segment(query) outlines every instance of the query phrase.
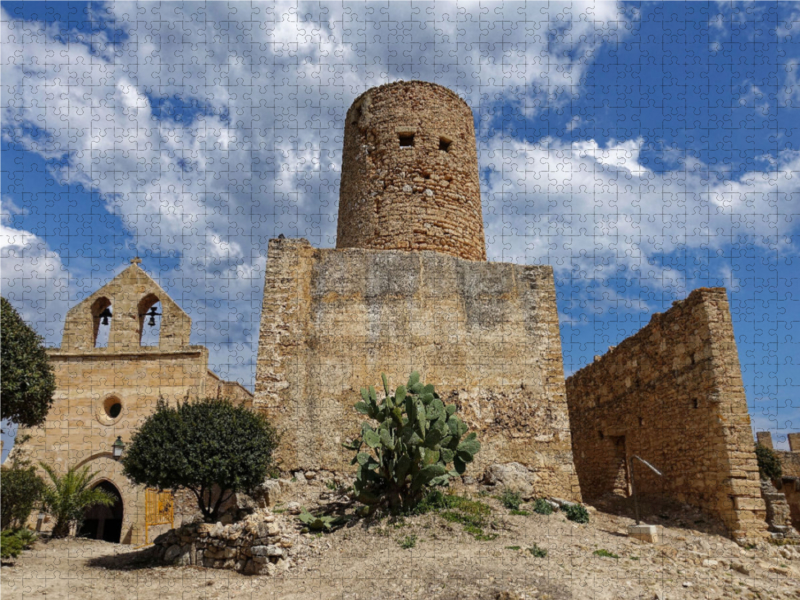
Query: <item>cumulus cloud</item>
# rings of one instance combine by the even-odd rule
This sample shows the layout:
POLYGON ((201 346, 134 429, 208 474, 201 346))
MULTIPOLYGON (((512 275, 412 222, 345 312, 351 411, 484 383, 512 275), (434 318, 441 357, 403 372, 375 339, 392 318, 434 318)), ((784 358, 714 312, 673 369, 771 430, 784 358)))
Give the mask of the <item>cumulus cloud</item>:
MULTIPOLYGON (((63 23, 44 24, 18 21, 3 11, 3 136, 47 160, 58 181, 98 191, 108 211, 117 215, 141 251, 181 258, 176 271, 161 274, 162 282, 191 287, 178 295, 195 318, 199 342, 211 345, 213 361, 247 384, 252 382, 252 358, 254 354, 267 239, 281 233, 306 237, 321 247, 334 245, 343 116, 351 101, 366 88, 389 81, 415 78, 434 81, 455 89, 470 102, 483 123, 482 110, 504 102, 531 116, 543 106, 568 103, 599 45, 617 40, 625 16, 614 3, 553 3, 546 5, 421 4, 409 12, 407 4, 365 5, 272 3, 260 5, 117 2, 92 6, 90 17, 106 26, 80 35, 63 23), (158 102, 203 107, 180 121, 159 115, 158 102)), ((39 269, 64 271, 54 254, 35 236, 7 228, 8 256, 19 257, 20 281, 30 280, 39 269), (41 258, 25 260, 34 246, 41 258)), ((41 299, 63 297, 68 287, 39 286, 39 301, 28 294, 19 299, 38 320, 41 299)))
MULTIPOLYGON (((798 154, 784 153, 764 169, 733 178, 677 152, 674 170, 655 172, 642 161, 643 139, 562 141, 552 137, 530 143, 496 132, 501 105, 519 118, 531 118, 547 107, 564 107, 581 92, 581 81, 601 47, 624 40, 627 22, 638 16, 611 3, 451 3, 409 4, 239 3, 116 3, 94 6, 92 17, 107 27, 80 36, 63 24, 18 22, 3 12, 3 136, 47 160, 58 180, 98 192, 107 210, 118 217, 141 253, 180 258, 176 269, 158 274, 162 283, 195 320, 195 342, 210 345, 212 361, 223 375, 252 384, 267 240, 280 234, 306 237, 316 246, 331 247, 335 241, 343 116, 354 98, 371 86, 400 79, 424 79, 446 85, 464 97, 476 113, 489 254, 495 260, 553 263, 557 270, 598 282, 614 277, 633 278, 664 288, 682 290, 684 274, 651 259, 684 248, 711 248, 748 241, 770 249, 788 244, 797 204, 798 154), (189 108, 179 118, 164 115, 163 105, 189 108)), ((18 281, 46 281, 17 296, 29 315, 41 321, 44 300, 74 303, 62 263, 42 239, 5 224, 4 274, 16 271, 18 281)), ((626 299, 607 287, 596 294, 609 305, 626 299)), ((60 309, 48 312, 48 327, 60 336, 60 309)), ((760 102, 755 82, 747 91, 760 102)))
POLYGON ((35 330, 44 337, 46 345, 56 345, 61 336, 61 324, 70 305, 69 285, 71 276, 62 262, 59 254, 51 250, 42 238, 32 233, 12 226, 13 215, 24 214, 24 209, 19 207, 10 198, 2 197, 0 215, 0 260, 2 267, 0 274, 0 292, 35 330))

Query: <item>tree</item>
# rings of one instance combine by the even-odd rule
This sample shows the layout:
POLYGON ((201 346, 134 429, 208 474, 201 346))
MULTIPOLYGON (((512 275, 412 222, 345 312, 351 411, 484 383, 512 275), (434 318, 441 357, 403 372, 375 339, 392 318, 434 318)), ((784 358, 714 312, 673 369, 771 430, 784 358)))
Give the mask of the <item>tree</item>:
POLYGON ((43 423, 52 404, 55 387, 55 378, 40 336, 28 326, 5 298, 0 297, 0 398, 2 419, 26 427, 38 426, 43 423))
POLYGON ((382 374, 385 396, 379 403, 374 387, 360 390, 363 400, 355 405, 355 409, 378 423, 377 430, 367 421, 362 424, 361 437, 343 446, 357 453, 352 462, 358 465, 354 487, 358 500, 374 509, 385 505, 394 513, 414 508, 425 495, 430 487, 448 484, 450 478, 462 475, 481 447, 474 432, 462 438, 467 432, 467 425, 456 415, 457 405, 444 405, 433 385, 423 385, 416 370, 411 374, 406 387, 400 385, 392 396, 386 376, 382 374), (366 445, 365 452, 360 451, 366 445))
POLYGON ((12 463, 10 467, 3 465, 0 469, 0 487, 3 491, 0 495, 0 518, 2 529, 7 529, 11 527, 18 528, 24 526, 34 507, 40 498, 44 487, 44 482, 36 472, 35 467, 27 465, 12 463))
POLYGON ((125 475, 138 484, 175 491, 182 488, 190 490, 197 499, 198 506, 206 522, 216 522, 220 506, 237 492, 250 493, 264 481, 273 462, 273 454, 278 442, 278 434, 264 416, 240 406, 233 405, 229 400, 207 398, 193 403, 187 402, 171 407, 160 399, 155 411, 134 435, 122 459, 125 475))
POLYGON ((44 469, 50 479, 50 484, 45 485, 42 494, 43 509, 55 518, 55 523, 52 533, 53 538, 67 537, 71 526, 82 521, 85 509, 98 504, 109 507, 115 503, 116 498, 102 489, 88 487, 96 473, 90 473, 88 465, 79 470, 76 466, 71 467, 66 474, 60 476, 51 465, 40 462, 40 466, 44 469))

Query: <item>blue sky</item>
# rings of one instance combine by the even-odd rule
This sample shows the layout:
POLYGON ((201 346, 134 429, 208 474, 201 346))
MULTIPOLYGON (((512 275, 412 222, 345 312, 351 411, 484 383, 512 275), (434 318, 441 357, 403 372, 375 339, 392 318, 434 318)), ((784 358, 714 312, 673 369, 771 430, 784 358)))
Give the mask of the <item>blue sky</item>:
POLYGON ((796 4, 651 3, 330 3, 2 3, 2 12, 2 292, 53 346, 59 344, 65 311, 114 276, 136 255, 194 320, 192 341, 210 347, 213 369, 252 388, 267 241, 281 233, 324 247, 334 246, 343 117, 352 100, 368 87, 395 80, 422 79, 449 86, 469 101, 475 116, 489 259, 553 265, 555 272, 567 375, 634 332, 698 286, 727 286, 753 427, 770 430, 783 448, 786 432, 800 429, 800 268, 798 264, 800 213, 800 108, 800 45, 794 39, 800 9, 796 4))

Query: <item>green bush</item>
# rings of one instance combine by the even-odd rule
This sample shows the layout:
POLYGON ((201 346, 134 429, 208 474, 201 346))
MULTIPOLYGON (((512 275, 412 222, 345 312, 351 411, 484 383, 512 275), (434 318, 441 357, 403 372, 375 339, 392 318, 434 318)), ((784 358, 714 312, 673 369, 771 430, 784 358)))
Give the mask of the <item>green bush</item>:
POLYGON ((538 514, 545 515, 549 515, 553 513, 553 508, 551 504, 542 498, 535 499, 533 510, 538 514))
POLYGON ((512 510, 519 510, 522 503, 522 498, 518 492, 513 492, 505 489, 499 497, 500 502, 502 503, 505 508, 512 510))
POLYGON ((37 539, 37 535, 32 531, 26 528, 18 529, 4 529, 0 534, 0 557, 5 560, 19 556, 23 549, 30 548, 37 539))
POLYGON ((52 404, 55 390, 55 377, 40 336, 28 326, 5 298, 0 298, 0 388, 2 392, 2 401, 0 407, 3 421, 8 421, 26 427, 33 427, 43 424, 52 404))
POLYGON ((612 552, 608 551, 604 549, 598 549, 593 552, 593 555, 601 557, 606 557, 615 559, 619 559, 619 556, 612 552))
POLYGON ((439 513, 442 518, 448 522, 461 524, 466 532, 471 534, 477 541, 486 541, 495 539, 497 534, 486 534, 483 529, 491 524, 489 520, 492 510, 490 506, 481 502, 453 494, 444 494, 439 490, 433 489, 413 509, 413 514, 425 514, 429 512, 439 513))
POLYGON ((191 491, 206 522, 217 522, 220 506, 237 492, 249 493, 264 481, 273 465, 273 454, 278 442, 278 435, 264 416, 241 406, 236 406, 226 399, 209 399, 183 403, 171 408, 161 399, 153 412, 134 435, 122 459, 125 475, 136 483, 160 489, 187 489, 191 491), (212 493, 216 485, 221 491, 215 499, 212 493))
POLYGON ((780 460, 775 452, 771 449, 757 443, 755 450, 761 480, 776 480, 782 478, 782 468, 780 460))
POLYGON ((587 509, 583 506, 579 504, 573 504, 575 505, 570 505, 563 509, 567 519, 579 523, 584 524, 589 522, 589 515, 587 509))
POLYGON ((23 466, 13 462, 10 467, 4 466, 0 468, 0 490, 0 521, 2 529, 15 528, 24 526, 36 504, 40 499, 44 483, 33 466, 23 466))
POLYGON ((407 536, 399 542, 401 548, 406 549, 414 548, 416 544, 417 540, 417 536, 413 534, 407 536))
POLYGON ((8 529, 2 531, 0 534, 0 557, 5 560, 12 558, 16 558, 22 551, 24 547, 22 540, 18 537, 15 530, 8 529))
POLYGON ((455 405, 445 406, 432 385, 423 386, 418 373, 413 371, 406 386, 399 386, 391 396, 386 376, 382 374, 385 396, 379 403, 374 387, 360 390, 363 400, 354 406, 357 411, 378 423, 377 430, 368 422, 363 422, 360 437, 344 446, 357 453, 351 464, 358 464, 354 488, 357 499, 372 508, 386 507, 393 513, 411 510, 426 494, 431 487, 446 485, 452 477, 461 476, 481 447, 474 432, 464 437, 468 428, 455 414, 457 409, 455 405), (360 451, 365 444, 366 452, 360 451))

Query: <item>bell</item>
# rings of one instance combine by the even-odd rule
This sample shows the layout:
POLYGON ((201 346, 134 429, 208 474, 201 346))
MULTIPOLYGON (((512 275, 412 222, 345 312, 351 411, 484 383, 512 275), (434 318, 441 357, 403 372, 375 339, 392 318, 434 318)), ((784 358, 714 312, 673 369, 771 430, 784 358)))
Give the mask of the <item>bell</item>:
POLYGON ((155 316, 160 316, 161 313, 157 313, 156 311, 156 307, 152 306, 149 311, 150 312, 145 313, 145 316, 149 316, 148 326, 153 327, 155 327, 156 323, 155 320, 155 316))
POLYGON ((103 320, 101 321, 102 325, 108 325, 109 323, 109 318, 113 317, 112 313, 108 307, 107 307, 100 313, 99 317, 103 320))

